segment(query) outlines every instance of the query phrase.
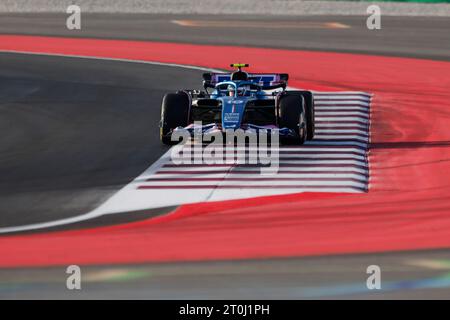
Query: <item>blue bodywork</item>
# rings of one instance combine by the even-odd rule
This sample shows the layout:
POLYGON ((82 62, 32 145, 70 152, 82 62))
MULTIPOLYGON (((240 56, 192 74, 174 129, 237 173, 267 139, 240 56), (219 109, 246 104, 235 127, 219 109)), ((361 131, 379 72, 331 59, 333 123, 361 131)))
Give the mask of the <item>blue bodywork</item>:
POLYGON ((213 84, 213 90, 209 95, 209 99, 219 100, 222 107, 221 114, 221 123, 202 124, 201 126, 192 124, 184 128, 178 127, 173 131, 186 130, 191 134, 200 130, 203 135, 220 131, 242 129, 246 131, 252 131, 257 132, 261 130, 265 130, 269 133, 274 130, 278 132, 281 136, 292 136, 296 133, 287 128, 278 128, 275 124, 262 126, 242 122, 248 103, 255 100, 263 100, 274 99, 274 95, 270 92, 264 91, 269 89, 280 88, 280 84, 284 86, 285 82, 280 82, 279 75, 275 74, 262 75, 252 76, 248 81, 230 81, 230 74, 213 74, 214 79, 213 84), (234 94, 230 96, 230 88, 234 89, 234 94), (274 83, 279 85, 274 87, 274 83))
POLYGON ((237 82, 226 81, 218 84, 211 96, 212 99, 216 99, 222 102, 222 127, 224 130, 229 129, 237 129, 241 128, 242 121, 246 106, 249 101, 261 99, 268 99, 265 93, 259 86, 255 87, 254 83, 249 81, 235 81, 237 82), (234 95, 230 97, 228 89, 231 87, 234 88, 234 95), (226 90, 221 90, 222 87, 226 87, 226 90), (253 87, 253 91, 250 87, 253 87))

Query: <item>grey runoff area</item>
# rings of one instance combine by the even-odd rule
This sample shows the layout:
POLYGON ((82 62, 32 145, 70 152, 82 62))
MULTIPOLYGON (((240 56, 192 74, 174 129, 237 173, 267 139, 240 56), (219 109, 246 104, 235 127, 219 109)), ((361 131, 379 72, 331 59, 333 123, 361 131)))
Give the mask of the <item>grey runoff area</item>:
POLYGON ((224 1, 210 0, 1 0, 0 5, 0 13, 53 12, 65 12, 68 6, 75 4, 81 7, 82 12, 95 13, 143 13, 166 14, 228 14, 277 15, 356 15, 366 15, 368 6, 375 4, 381 7, 381 15, 398 16, 439 16, 443 17, 450 16, 450 4, 440 3, 436 4, 416 3, 381 2, 357 1, 321 1, 287 0, 228 0, 224 1))

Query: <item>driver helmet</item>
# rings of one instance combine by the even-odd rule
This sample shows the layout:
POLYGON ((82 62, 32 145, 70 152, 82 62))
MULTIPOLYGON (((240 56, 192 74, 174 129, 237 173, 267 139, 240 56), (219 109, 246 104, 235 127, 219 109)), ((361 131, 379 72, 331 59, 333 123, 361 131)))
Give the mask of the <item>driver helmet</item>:
POLYGON ((231 79, 233 81, 247 81, 248 79, 248 74, 246 72, 242 71, 239 68, 239 70, 233 73, 232 72, 231 79))
POLYGON ((232 97, 235 95, 235 87, 231 85, 229 85, 227 89, 228 93, 229 96, 232 97))

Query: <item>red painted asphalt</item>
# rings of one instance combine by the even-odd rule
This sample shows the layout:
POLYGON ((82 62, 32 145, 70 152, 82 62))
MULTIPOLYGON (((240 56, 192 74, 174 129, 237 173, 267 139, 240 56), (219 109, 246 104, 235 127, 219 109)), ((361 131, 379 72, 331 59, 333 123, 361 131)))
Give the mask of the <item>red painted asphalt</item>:
POLYGON ((375 93, 371 108, 370 191, 363 194, 319 194, 311 193, 182 206, 169 215, 135 223, 91 229, 28 235, 4 236, 0 238, 0 267, 80 264, 133 263, 156 261, 239 259, 301 256, 408 250, 450 247, 450 89, 450 63, 416 59, 349 54, 221 46, 209 46, 112 40, 70 39, 23 36, 0 36, 0 50, 11 50, 158 61, 218 68, 226 68, 231 61, 243 61, 250 63, 252 72, 290 72, 290 85, 318 90, 348 90, 375 93))

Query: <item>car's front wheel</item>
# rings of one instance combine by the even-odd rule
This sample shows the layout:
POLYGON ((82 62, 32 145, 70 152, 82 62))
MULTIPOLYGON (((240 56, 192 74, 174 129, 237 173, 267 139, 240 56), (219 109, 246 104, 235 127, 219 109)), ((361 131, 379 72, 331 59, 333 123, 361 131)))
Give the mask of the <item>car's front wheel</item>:
POLYGON ((167 145, 173 145, 178 143, 180 141, 172 141, 170 132, 174 129, 178 127, 186 127, 189 121, 190 105, 190 100, 188 95, 184 92, 179 92, 175 93, 170 93, 165 95, 162 102, 161 112, 160 133, 160 138, 161 142, 167 145))
POLYGON ((279 127, 282 128, 284 127, 292 130, 296 134, 292 137, 280 137, 280 142, 287 144, 302 144, 305 142, 307 134, 307 119, 305 111, 305 105, 304 98, 299 95, 287 95, 280 98, 279 107, 280 114, 279 123, 279 127))

